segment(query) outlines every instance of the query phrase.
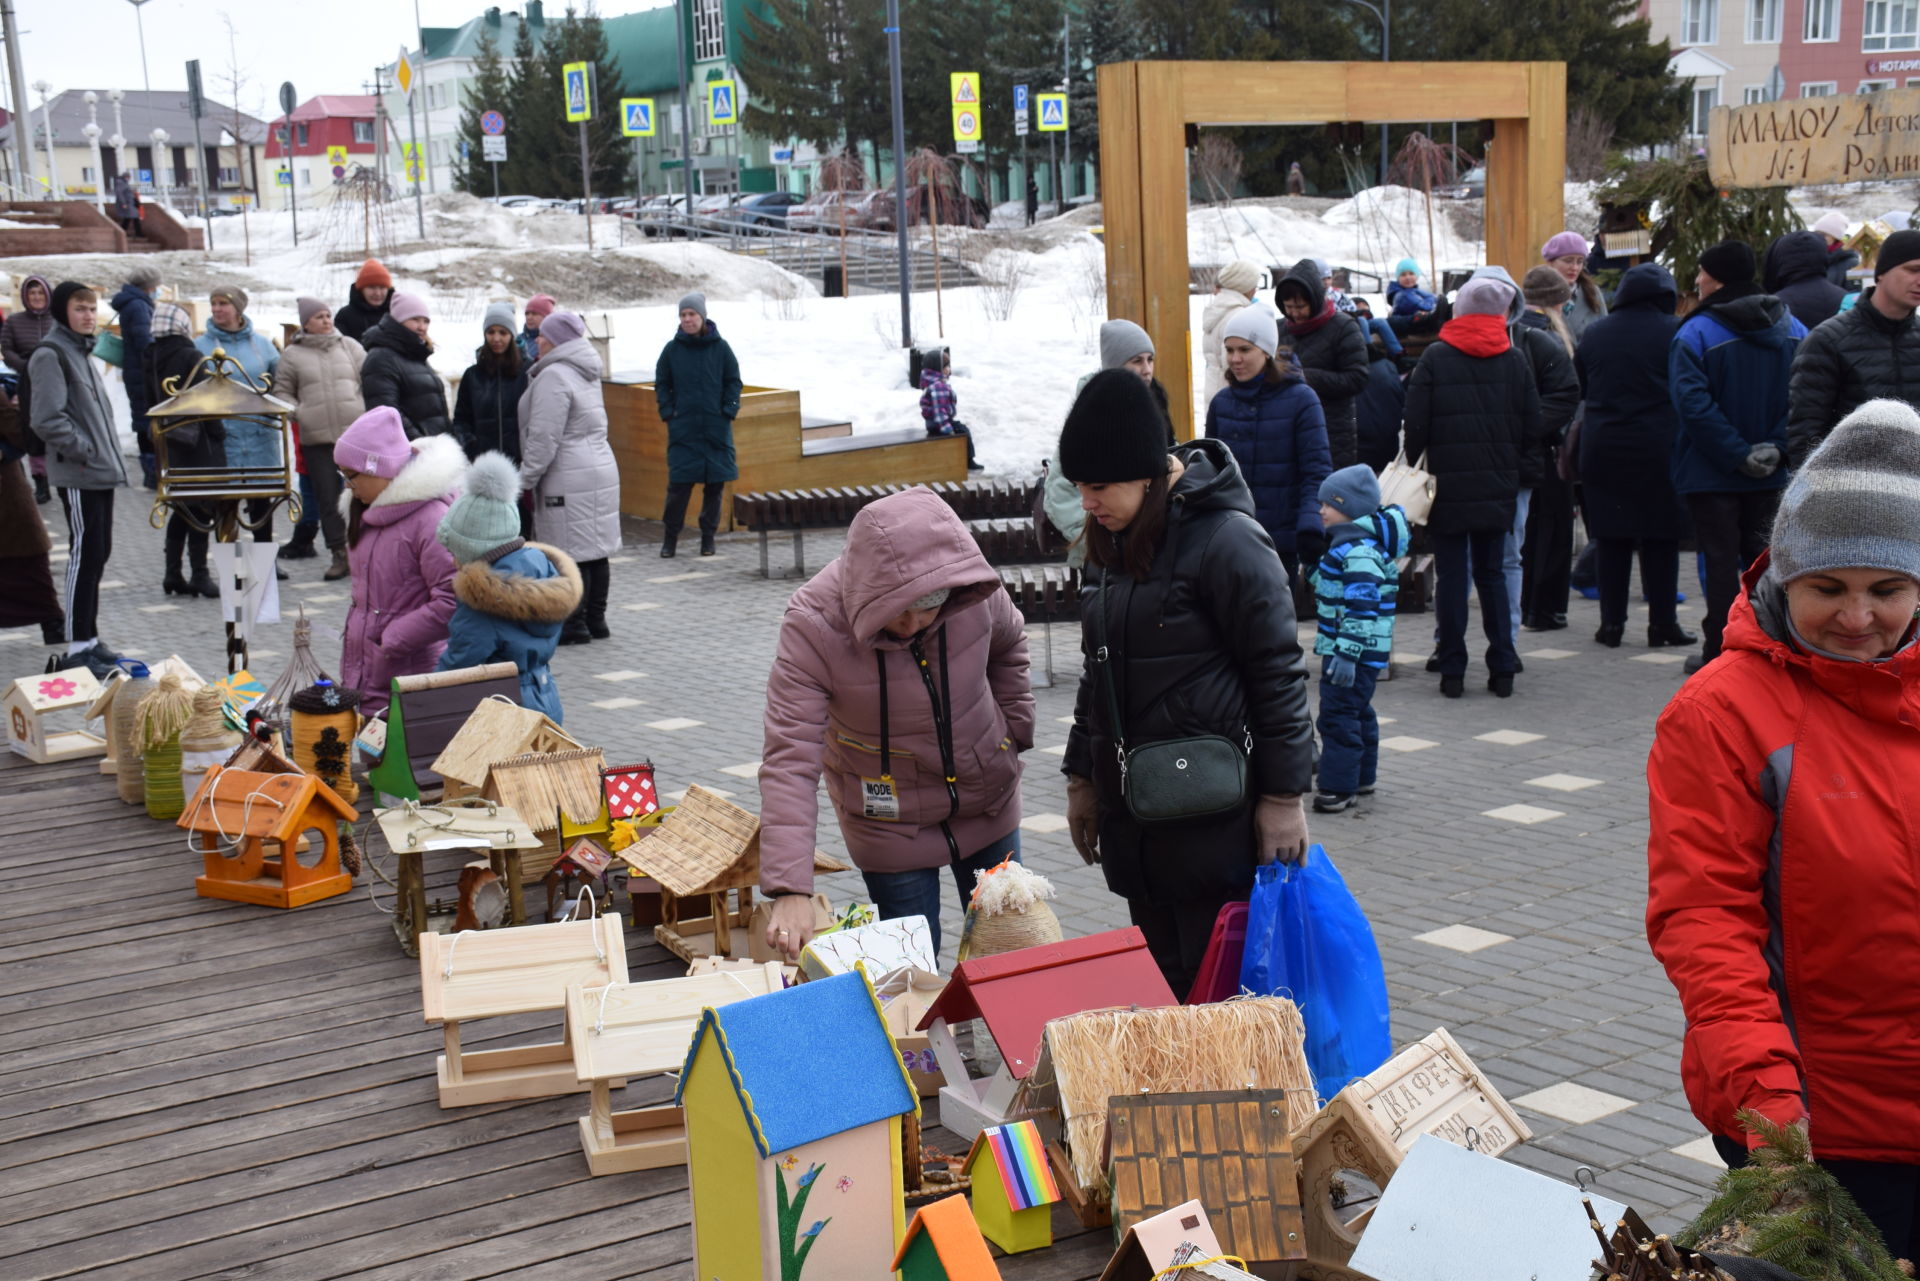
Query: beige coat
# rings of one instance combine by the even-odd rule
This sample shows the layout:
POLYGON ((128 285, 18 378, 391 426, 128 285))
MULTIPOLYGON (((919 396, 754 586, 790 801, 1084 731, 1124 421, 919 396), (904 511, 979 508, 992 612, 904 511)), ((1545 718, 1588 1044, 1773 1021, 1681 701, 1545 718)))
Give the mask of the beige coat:
POLYGON ((1204 365, 1202 416, 1205 405, 1210 404, 1215 394, 1226 386, 1223 328, 1233 314, 1251 303, 1247 297, 1235 291, 1222 288, 1209 299, 1203 312, 1201 349, 1204 365))
POLYGON ((276 369, 270 394, 294 407, 303 446, 333 444, 364 411, 360 371, 367 355, 358 341, 336 333, 320 334, 299 333, 288 341, 276 369))

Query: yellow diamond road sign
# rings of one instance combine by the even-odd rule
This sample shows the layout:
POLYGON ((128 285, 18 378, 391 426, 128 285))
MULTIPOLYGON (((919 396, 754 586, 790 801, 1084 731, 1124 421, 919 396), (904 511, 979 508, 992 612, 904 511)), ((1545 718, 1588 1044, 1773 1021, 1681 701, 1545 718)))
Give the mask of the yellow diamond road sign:
POLYGON ((403 95, 410 96, 415 77, 415 72, 408 51, 403 47, 400 51, 395 73, 397 85, 403 95))
POLYGON ((978 106, 980 102, 980 75, 976 72, 952 72, 950 77, 953 106, 978 106))

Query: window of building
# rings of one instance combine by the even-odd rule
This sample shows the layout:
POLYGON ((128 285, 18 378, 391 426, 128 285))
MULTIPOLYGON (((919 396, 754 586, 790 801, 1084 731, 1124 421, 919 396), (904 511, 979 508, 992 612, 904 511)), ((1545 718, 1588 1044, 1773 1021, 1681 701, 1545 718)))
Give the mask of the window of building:
POLYGON ((353 125, 353 141, 357 144, 373 144, 375 140, 374 122, 366 120, 354 120, 353 125))
POLYGON ((1768 87, 1764 85, 1750 85, 1743 88, 1743 104, 1748 105, 1769 102, 1768 87))
POLYGON ((1837 92, 1837 81, 1802 83, 1799 90, 1799 96, 1803 98, 1834 96, 1837 92))
POLYGON ((1806 0, 1803 27, 1803 39, 1807 42, 1833 42, 1839 39, 1839 10, 1840 0, 1806 0))
POLYGON ((1864 93, 1872 93, 1894 89, 1895 81, 1890 79, 1861 80, 1857 92, 1864 93))
POLYGON ((1749 0, 1746 39, 1748 43, 1777 43, 1781 40, 1783 0, 1749 0))
POLYGON ((312 173, 311 169, 302 169, 300 172, 300 182, 302 186, 311 186, 312 182, 312 173))
POLYGON ((224 187, 232 187, 241 185, 240 171, 237 167, 219 166, 217 173, 217 183, 224 187))
POLYGON ((1707 135, 1712 110, 1719 105, 1719 91, 1717 87, 1697 87, 1693 90, 1690 132, 1697 137, 1707 135))
POLYGON ((1709 45, 1717 43, 1718 0, 1682 0, 1681 45, 1709 45))
POLYGON ((1863 51, 1910 50, 1920 46, 1920 0, 1866 0, 1863 16, 1863 51))
POLYGON ((696 61, 715 60, 725 58, 723 0, 693 0, 694 56, 696 61))

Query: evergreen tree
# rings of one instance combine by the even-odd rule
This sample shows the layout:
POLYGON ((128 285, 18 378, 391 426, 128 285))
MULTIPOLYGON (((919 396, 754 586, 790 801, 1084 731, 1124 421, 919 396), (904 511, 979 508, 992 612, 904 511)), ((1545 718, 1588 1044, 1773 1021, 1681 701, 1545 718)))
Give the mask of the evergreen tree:
MULTIPOLYGON (((594 67, 595 99, 588 134, 592 191, 597 198, 636 191, 632 143, 623 133, 620 100, 629 95, 620 69, 611 52, 604 25, 595 5, 590 2, 578 17, 568 9, 565 46, 567 62, 589 61, 594 67)), ((574 192, 579 190, 577 124, 568 127, 574 134, 572 185, 574 192)))
POLYGON ((469 153, 464 161, 456 160, 454 168, 455 189, 479 196, 490 196, 493 190, 491 166, 482 157, 480 118, 485 111, 497 110, 507 117, 510 126, 513 118, 506 67, 491 31, 483 32, 474 63, 474 76, 463 88, 459 138, 469 143, 469 153))
POLYGON ((1085 32, 1084 40, 1075 40, 1075 72, 1069 87, 1069 127, 1077 153, 1085 154, 1097 167, 1099 163, 1099 133, 1097 83, 1099 66, 1138 60, 1145 56, 1146 47, 1134 0, 1084 0, 1077 29, 1085 32))
MULTIPOLYGON (((1066 8, 1062 0, 1001 0, 997 19, 988 26, 992 34, 985 43, 984 89, 986 133, 984 145, 990 156, 1003 162, 1022 151, 1013 126, 1012 85, 1026 84, 1029 92, 1027 154, 1045 156, 1047 136, 1039 133, 1037 94, 1057 91, 1066 73, 1062 37, 1066 8)), ((1082 30, 1079 18, 1075 19, 1074 30, 1082 30)))
POLYGON ((833 52, 844 44, 849 5, 837 0, 761 0, 745 7, 746 25, 740 49, 740 74, 753 90, 744 107, 743 122, 749 131, 766 136, 804 140, 824 150, 841 141, 846 121, 840 111, 842 70, 833 52))
POLYGON ((549 78, 539 47, 534 42, 531 24, 523 20, 517 26, 511 59, 507 69, 507 106, 502 108, 509 120, 509 159, 501 167, 501 181, 504 193, 556 196, 548 161, 554 147, 556 127, 564 125, 563 95, 557 72, 549 78))

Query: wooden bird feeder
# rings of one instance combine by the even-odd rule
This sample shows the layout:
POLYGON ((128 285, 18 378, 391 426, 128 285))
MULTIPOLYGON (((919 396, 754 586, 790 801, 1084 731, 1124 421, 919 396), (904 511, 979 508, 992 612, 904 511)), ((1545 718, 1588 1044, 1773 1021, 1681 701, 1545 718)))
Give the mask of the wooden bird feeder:
POLYGON ((354 809, 317 778, 300 773, 274 773, 217 766, 209 770, 176 825, 194 834, 194 846, 203 853, 204 873, 194 882, 199 896, 289 909, 351 891, 352 879, 340 863, 339 823, 356 818, 354 809), (302 842, 311 862, 301 862, 302 842))
POLYGON ((484 697, 473 709, 428 767, 443 780, 445 799, 480 795, 486 787, 489 774, 495 764, 518 756, 573 751, 584 747, 543 713, 523 707, 501 695, 484 697))
POLYGON ((442 1024, 445 1052, 436 1061, 438 1096, 442 1108, 574 1093, 593 1088, 577 1074, 569 1041, 462 1053, 460 1025, 467 1020, 568 1009, 568 989, 578 986, 597 987, 628 981, 624 939, 618 918, 602 917, 492 931, 420 935, 419 942, 424 1017, 429 1024, 442 1024))
POLYGON ((64 713, 77 712, 83 716, 101 695, 101 684, 83 667, 16 679, 9 685, 3 699, 7 719, 9 748, 17 754, 37 763, 51 763, 106 754, 107 740, 82 728, 60 728, 55 718, 66 719, 64 713))
MULTIPOLYGON (((753 890, 759 880, 759 818, 696 785, 688 788, 680 803, 662 820, 652 836, 620 851, 620 857, 635 870, 660 884, 662 922, 654 928, 657 941, 689 964, 707 955, 734 956, 737 931, 744 931, 753 916, 753 890), (687 916, 683 902, 703 898, 704 916, 687 916)), ((846 865, 817 851, 813 860, 816 873, 848 870, 846 865)))
MULTIPOLYGON (((424 863, 426 854, 437 851, 484 851, 495 875, 511 885, 521 879, 514 866, 526 850, 538 851, 542 843, 516 811, 480 797, 431 805, 411 803, 375 811, 375 818, 396 861, 396 891, 393 910, 393 929, 408 956, 418 956, 418 937, 433 932, 433 915, 458 918, 457 909, 430 902, 426 893, 424 863)), ((514 926, 524 925, 523 905, 509 898, 505 923, 514 926)))
POLYGON ((704 1010, 783 989, 781 966, 770 963, 756 967, 641 983, 615 983, 599 987, 577 986, 567 990, 566 1020, 575 1073, 591 1087, 590 1112, 579 1120, 582 1146, 593 1176, 681 1165, 686 1163, 686 1134, 683 1110, 675 1105, 616 1111, 611 1106, 612 1081, 680 1071, 704 1010))
POLYGON ((1332 1186, 1343 1170, 1356 1170, 1384 1190, 1416 1140, 1426 1134, 1495 1157, 1532 1138, 1530 1129, 1443 1027, 1405 1049, 1371 1073, 1350 1083, 1293 1134, 1304 1204, 1308 1263, 1298 1272, 1304 1281, 1340 1281, 1350 1273, 1348 1262, 1360 1240, 1367 1215, 1348 1220, 1333 1203, 1332 1186))
POLYGON ((393 678, 386 722, 384 750, 368 773, 368 783, 385 797, 417 801, 426 793, 440 793, 443 779, 429 766, 440 757, 480 704, 498 695, 513 701, 519 697, 518 671, 514 663, 506 662, 393 678))

